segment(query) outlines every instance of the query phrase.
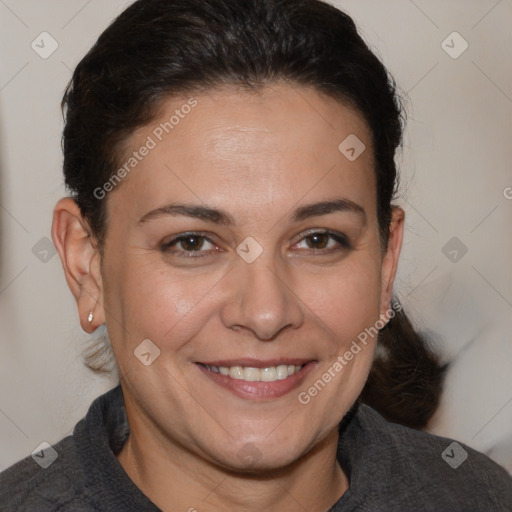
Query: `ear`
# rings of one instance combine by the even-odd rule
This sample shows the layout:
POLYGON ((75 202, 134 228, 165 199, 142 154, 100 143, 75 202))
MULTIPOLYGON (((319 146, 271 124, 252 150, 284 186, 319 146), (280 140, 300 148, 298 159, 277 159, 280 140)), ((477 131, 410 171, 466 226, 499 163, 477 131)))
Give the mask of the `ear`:
POLYGON ((392 297, 393 285, 395 278, 403 239, 403 235, 405 214, 401 208, 397 207, 393 207, 392 212, 392 216, 389 229, 389 236, 387 248, 382 261, 381 274, 381 310, 379 314, 387 316, 386 313, 389 310, 392 297))
POLYGON ((105 322, 105 313, 103 307, 103 288, 100 269, 101 260, 99 250, 86 220, 82 217, 79 207, 73 199, 67 197, 58 201, 54 209, 52 229, 52 238, 61 259, 67 283, 76 300, 81 326, 84 331, 91 333, 100 325, 105 322), (94 318, 89 322, 88 317, 92 310, 94 318))

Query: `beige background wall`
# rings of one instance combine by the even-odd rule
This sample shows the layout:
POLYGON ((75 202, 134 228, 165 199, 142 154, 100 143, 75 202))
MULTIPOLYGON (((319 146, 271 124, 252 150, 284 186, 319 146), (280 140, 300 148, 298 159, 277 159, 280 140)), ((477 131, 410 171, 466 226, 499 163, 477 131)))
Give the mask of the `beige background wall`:
MULTIPOLYGON (((510 61, 512 14, 512 0, 346 0, 334 2, 354 17, 363 34, 386 62, 408 100, 409 120, 404 152, 400 160, 403 177, 401 203, 407 211, 407 234, 396 291, 421 329, 431 330, 446 361, 453 361, 441 409, 432 425, 433 431, 462 441, 489 454, 512 472, 512 146, 512 68, 510 61)), ((49 242, 52 206, 62 195, 60 135, 62 125, 59 104, 65 86, 75 66, 110 20, 130 2, 118 0, 0 0, 0 470, 29 453, 44 440, 52 444, 71 431, 96 396, 113 385, 113 379, 95 377, 81 365, 80 352, 88 338, 80 329, 74 302, 65 282, 59 260, 49 242)))

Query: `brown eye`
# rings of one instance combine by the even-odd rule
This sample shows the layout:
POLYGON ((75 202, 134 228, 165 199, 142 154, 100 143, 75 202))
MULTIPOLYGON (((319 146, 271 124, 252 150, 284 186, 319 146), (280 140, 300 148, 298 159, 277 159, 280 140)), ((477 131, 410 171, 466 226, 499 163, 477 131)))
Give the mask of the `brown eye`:
POLYGON ((316 249, 322 249, 327 247, 330 238, 328 234, 324 233, 317 233, 308 236, 305 239, 309 248, 316 249))
POLYGON ((205 241, 205 237, 201 236, 193 235, 187 235, 177 240, 177 244, 181 244, 181 248, 182 248, 186 251, 196 251, 201 249, 205 241))
POLYGON ((176 237, 170 241, 165 243, 161 247, 162 252, 167 253, 174 254, 178 256, 192 256, 196 257, 201 256, 206 256, 215 246, 209 238, 203 235, 196 233, 187 233, 176 237))
POLYGON ((316 251, 320 253, 325 253, 333 251, 350 249, 351 247, 350 243, 345 235, 326 231, 326 232, 319 231, 311 233, 300 240, 297 245, 299 249, 306 249, 316 251), (301 243, 303 247, 300 247, 301 243))

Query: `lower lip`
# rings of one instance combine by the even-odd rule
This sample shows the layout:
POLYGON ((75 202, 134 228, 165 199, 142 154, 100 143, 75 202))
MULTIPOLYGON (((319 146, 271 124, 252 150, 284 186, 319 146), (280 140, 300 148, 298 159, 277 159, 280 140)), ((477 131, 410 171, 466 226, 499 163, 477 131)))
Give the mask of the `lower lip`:
POLYGON ((300 371, 282 380, 277 380, 272 382, 252 381, 239 380, 217 373, 211 371, 201 364, 197 364, 198 368, 211 380, 222 387, 227 389, 240 398, 256 400, 274 399, 284 396, 300 386, 306 377, 317 363, 313 361, 304 365, 300 371))

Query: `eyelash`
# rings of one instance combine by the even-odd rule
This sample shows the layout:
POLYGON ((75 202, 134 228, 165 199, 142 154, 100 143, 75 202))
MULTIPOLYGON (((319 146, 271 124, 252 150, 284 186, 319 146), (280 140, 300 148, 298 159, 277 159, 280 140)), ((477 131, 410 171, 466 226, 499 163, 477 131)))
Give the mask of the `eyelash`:
MULTIPOLYGON (((211 254, 199 254, 206 251, 199 250, 195 251, 179 250, 172 250, 172 248, 189 237, 195 237, 208 242, 215 246, 215 244, 205 235, 199 232, 187 232, 179 235, 161 246, 161 251, 167 254, 171 253, 183 258, 199 258, 208 256, 211 254)), ((315 235, 326 235, 329 237, 329 241, 334 240, 339 246, 326 249, 321 249, 309 248, 305 250, 316 252, 319 256, 352 249, 352 247, 347 237, 343 234, 325 230, 315 230, 304 235, 295 245, 315 235)))

